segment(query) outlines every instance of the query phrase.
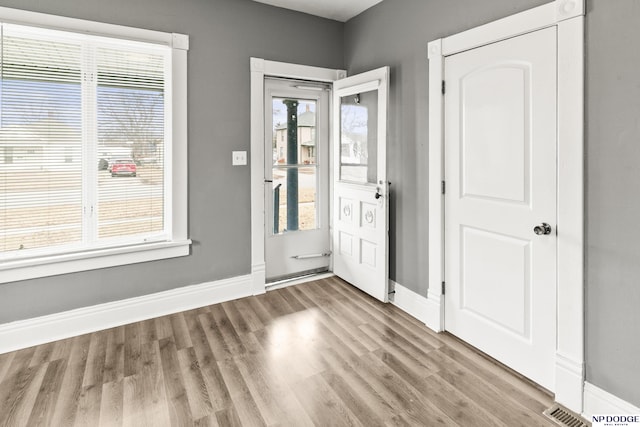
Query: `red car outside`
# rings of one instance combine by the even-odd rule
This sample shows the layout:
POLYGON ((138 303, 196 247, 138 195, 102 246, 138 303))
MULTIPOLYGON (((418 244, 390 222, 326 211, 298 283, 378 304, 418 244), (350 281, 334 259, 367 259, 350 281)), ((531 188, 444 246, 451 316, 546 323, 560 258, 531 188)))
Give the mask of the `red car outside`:
POLYGON ((114 160, 111 166, 111 175, 112 177, 125 175, 135 177, 137 172, 137 168, 136 165, 132 159, 117 159, 119 160, 114 160))

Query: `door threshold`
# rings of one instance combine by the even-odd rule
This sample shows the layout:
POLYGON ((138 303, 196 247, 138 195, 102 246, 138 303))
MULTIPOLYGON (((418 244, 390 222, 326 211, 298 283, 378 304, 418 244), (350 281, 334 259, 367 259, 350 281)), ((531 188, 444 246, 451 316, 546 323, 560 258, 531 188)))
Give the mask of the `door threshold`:
POLYGON ((307 274, 302 276, 298 276, 275 281, 266 284, 265 289, 267 291, 269 291, 291 286, 322 279, 328 278, 334 276, 333 272, 329 271, 321 272, 307 274))

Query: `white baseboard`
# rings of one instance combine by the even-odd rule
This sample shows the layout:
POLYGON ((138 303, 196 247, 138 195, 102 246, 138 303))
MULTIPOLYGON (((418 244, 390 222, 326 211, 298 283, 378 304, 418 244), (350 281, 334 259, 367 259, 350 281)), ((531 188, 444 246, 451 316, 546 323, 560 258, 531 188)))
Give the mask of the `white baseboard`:
POLYGON ((266 263, 261 263, 259 264, 253 264, 251 269, 252 281, 252 294, 255 295, 264 294, 266 291, 266 263))
POLYGON ((425 323, 427 327, 438 333, 444 331, 444 320, 442 308, 442 295, 431 292, 431 288, 426 299, 427 313, 427 319, 425 323))
POLYGON ((584 363, 573 359, 558 352, 556 354, 555 372, 556 378, 554 394, 555 393, 555 401, 578 414, 582 413, 583 405, 584 363))
POLYGON ((391 280, 390 281, 390 288, 396 291, 395 292, 390 300, 390 302, 416 319, 430 327, 427 323, 428 323, 432 313, 429 313, 432 309, 431 305, 427 298, 391 280))
POLYGON ((619 398, 611 393, 607 392, 592 384, 585 382, 584 387, 584 406, 583 417, 590 421, 592 415, 640 415, 640 408, 619 398))
POLYGON ((182 287, 171 290, 133 298, 91 306, 39 317, 0 325, 0 354, 54 341, 170 314, 253 295, 253 274, 201 284, 182 287))

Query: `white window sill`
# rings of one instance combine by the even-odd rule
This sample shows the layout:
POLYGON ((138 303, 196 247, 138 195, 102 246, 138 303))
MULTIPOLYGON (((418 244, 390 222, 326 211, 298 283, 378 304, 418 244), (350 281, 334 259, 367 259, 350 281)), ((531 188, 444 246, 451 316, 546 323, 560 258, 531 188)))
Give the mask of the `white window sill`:
POLYGON ((70 254, 53 255, 21 260, 9 261, 0 263, 0 283, 6 283, 24 280, 70 273, 145 262, 189 255, 191 240, 150 243, 114 248, 109 248, 70 254))

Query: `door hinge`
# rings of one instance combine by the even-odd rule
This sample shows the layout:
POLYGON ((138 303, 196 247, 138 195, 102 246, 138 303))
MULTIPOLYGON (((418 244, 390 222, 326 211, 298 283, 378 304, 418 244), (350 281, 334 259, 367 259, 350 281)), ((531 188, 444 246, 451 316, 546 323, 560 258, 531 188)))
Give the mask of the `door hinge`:
POLYGON ((444 95, 446 92, 446 84, 444 80, 442 82, 442 94, 444 95))
POLYGON ((441 193, 444 195, 446 192, 446 185, 444 179, 441 183, 441 193))
POLYGON ((445 295, 445 287, 446 289, 445 281, 442 281, 441 290, 441 294, 444 295, 445 295))

